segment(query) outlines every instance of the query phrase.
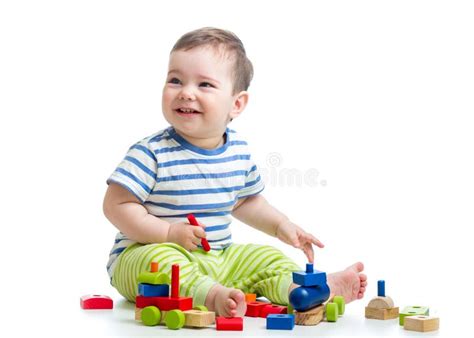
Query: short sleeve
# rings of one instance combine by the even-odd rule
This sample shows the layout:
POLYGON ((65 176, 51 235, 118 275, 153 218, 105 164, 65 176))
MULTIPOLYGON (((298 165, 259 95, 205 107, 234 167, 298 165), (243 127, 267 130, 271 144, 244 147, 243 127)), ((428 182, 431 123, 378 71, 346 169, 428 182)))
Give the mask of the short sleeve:
POLYGON ((243 198, 258 194, 264 189, 264 183, 259 171, 257 165, 250 161, 251 166, 248 170, 246 177, 245 185, 240 191, 237 197, 240 199, 243 198))
POLYGON ((128 151, 125 157, 117 167, 107 181, 107 184, 114 183, 119 184, 133 194, 143 203, 149 196, 155 184, 157 176, 157 159, 153 151, 150 149, 149 144, 145 139, 132 146, 128 151))

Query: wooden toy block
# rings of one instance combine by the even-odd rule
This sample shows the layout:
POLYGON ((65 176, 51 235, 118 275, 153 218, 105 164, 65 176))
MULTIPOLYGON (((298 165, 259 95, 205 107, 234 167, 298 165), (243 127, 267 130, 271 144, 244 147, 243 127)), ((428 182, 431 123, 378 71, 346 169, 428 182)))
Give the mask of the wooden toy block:
POLYGON ((223 331, 242 331, 243 329, 243 318, 241 317, 217 317, 216 320, 216 330, 223 331))
POLYGON ((166 273, 162 272, 148 272, 146 271, 141 273, 138 277, 137 282, 140 283, 157 285, 162 284, 170 284, 171 282, 170 278, 169 277, 166 273))
POLYGON ((194 307, 192 305, 193 299, 190 297, 181 297, 177 298, 163 297, 152 297, 136 296, 136 307, 143 308, 149 306, 155 306, 164 311, 170 311, 168 310, 178 309, 183 311, 190 310, 194 307))
POLYGON ((82 309, 90 310, 91 309, 112 309, 113 307, 113 300, 109 297, 105 295, 85 295, 80 298, 80 305, 82 309))
POLYGON ((215 312, 208 311, 190 310, 186 310, 188 311, 184 311, 185 319, 185 326, 194 327, 206 327, 215 323, 215 312))
POLYGON ((266 329, 269 330, 291 330, 294 328, 295 322, 295 316, 290 314, 269 314, 266 318, 266 329))
MULTIPOLYGON (((193 310, 189 310, 183 311, 185 317, 185 321, 184 326, 193 327, 206 327, 215 323, 215 312, 208 311, 204 311, 192 309, 193 310)), ((165 325, 166 316, 171 311, 162 311, 162 318, 161 323, 165 325)))
POLYGON ((254 293, 250 294, 245 294, 245 299, 247 303, 251 302, 255 302, 256 300, 256 294, 252 294, 254 293))
POLYGON ((295 311, 295 324, 298 325, 310 326, 311 325, 316 325, 321 322, 324 316, 324 305, 320 305, 316 307, 307 311, 301 312, 299 312, 295 311))
POLYGON ((429 308, 424 306, 407 306, 400 312, 399 317, 399 325, 403 327, 404 323, 405 317, 418 315, 429 316, 429 308))
POLYGON ((368 303, 367 307, 381 309, 387 309, 396 307, 394 305, 394 304, 393 300, 389 297, 375 297, 368 303))
POLYGON ((268 303, 256 301, 255 302, 251 302, 247 303, 247 308, 245 316, 254 317, 258 317, 260 316, 260 312, 264 305, 265 306, 270 304, 268 303))
MULTIPOLYGON (((191 309, 193 310, 187 310, 183 312, 185 316, 185 326, 194 327, 206 327, 211 325, 215 323, 215 313, 210 311, 204 310, 206 311, 191 309)), ((135 321, 142 321, 142 314, 143 308, 135 307, 135 321)), ((169 311, 161 311, 161 318, 160 323, 164 325, 166 316, 169 311)))
POLYGON ((283 306, 275 305, 271 304, 267 304, 260 309, 260 312, 259 317, 265 318, 270 314, 287 314, 287 307, 283 306))
POLYGON ((313 264, 309 263, 306 266, 306 271, 293 272, 293 283, 303 286, 313 286, 322 285, 326 284, 327 280, 325 272, 318 271, 313 269, 313 264))
POLYGON ((414 316, 409 316, 405 317, 404 322, 404 329, 412 331, 423 332, 435 331, 439 329, 439 317, 433 317, 421 315, 416 315, 414 316))
POLYGON ((140 283, 139 285, 138 283, 138 294, 145 297, 168 297, 169 295, 169 285, 167 284, 159 284, 157 285, 140 283))
POLYGON ((141 321, 141 313, 143 309, 144 308, 140 308, 136 307, 135 310, 135 320, 140 321, 141 321))
POLYGON ((398 317, 399 315, 399 308, 397 307, 382 309, 370 307, 365 307, 365 317, 369 319, 374 319, 383 320, 394 319, 398 317))

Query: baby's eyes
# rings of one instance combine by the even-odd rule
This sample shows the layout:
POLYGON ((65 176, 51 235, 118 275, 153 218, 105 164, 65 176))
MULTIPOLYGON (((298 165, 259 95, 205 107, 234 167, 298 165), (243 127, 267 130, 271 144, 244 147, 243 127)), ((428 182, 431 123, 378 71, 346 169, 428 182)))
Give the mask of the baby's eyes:
POLYGON ((200 86, 205 87, 211 88, 214 87, 213 85, 207 82, 202 82, 200 85, 200 86))
MULTIPOLYGON (((202 82, 198 85, 201 87, 210 88, 214 88, 214 86, 208 82, 202 82)), ((179 84, 182 82, 179 79, 175 78, 171 78, 168 82, 168 83, 173 84, 179 84)))
POLYGON ((173 78, 169 80, 168 83, 177 84, 181 83, 180 82, 180 80, 176 78, 173 78))

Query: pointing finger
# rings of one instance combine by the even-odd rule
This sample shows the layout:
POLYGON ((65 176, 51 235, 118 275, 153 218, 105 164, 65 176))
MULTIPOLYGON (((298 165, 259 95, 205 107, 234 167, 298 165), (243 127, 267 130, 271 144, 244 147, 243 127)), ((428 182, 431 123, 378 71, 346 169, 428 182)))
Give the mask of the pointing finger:
POLYGON ((312 246, 311 243, 307 243, 303 248, 303 250, 308 259, 309 263, 313 263, 314 261, 314 251, 312 246))
POLYGON ((311 242, 315 245, 320 248, 324 248, 324 244, 312 235, 311 236, 311 242))

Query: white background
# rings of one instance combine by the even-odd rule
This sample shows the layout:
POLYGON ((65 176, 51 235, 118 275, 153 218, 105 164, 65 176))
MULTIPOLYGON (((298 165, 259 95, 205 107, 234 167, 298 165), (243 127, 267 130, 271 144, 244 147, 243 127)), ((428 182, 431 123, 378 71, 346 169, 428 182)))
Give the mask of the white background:
MULTIPOLYGON (((316 267, 331 273, 359 260, 365 263, 370 285, 364 304, 376 293, 376 279, 386 279, 387 291, 399 306, 422 304, 432 307, 442 317, 441 334, 449 335, 464 325, 461 316, 472 316, 468 309, 472 300, 472 242, 469 230, 474 224, 474 163, 473 158, 474 130, 474 10, 469 1, 202 1, 1 1, 0 12, 1 216, 1 249, 3 318, 16 329, 59 334, 76 319, 80 295, 100 292, 121 299, 109 285, 105 267, 116 230, 103 216, 101 205, 106 186, 105 181, 133 142, 167 126, 161 114, 161 91, 165 78, 169 49, 182 34, 199 27, 213 26, 232 30, 242 39, 255 69, 248 108, 231 126, 246 135, 258 164, 268 173, 265 197, 327 245, 316 253, 316 267), (317 185, 292 184, 281 174, 290 171, 299 174, 318 171, 317 185)), ((233 226, 235 242, 267 243, 280 247, 302 265, 306 262, 303 254, 236 222, 233 226)))

